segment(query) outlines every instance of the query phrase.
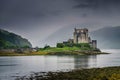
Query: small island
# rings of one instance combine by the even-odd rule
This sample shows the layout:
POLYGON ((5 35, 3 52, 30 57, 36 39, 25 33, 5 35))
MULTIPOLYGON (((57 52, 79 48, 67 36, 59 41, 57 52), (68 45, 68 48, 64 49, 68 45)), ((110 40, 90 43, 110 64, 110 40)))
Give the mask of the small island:
POLYGON ((40 48, 38 51, 38 52, 47 54, 48 55, 87 55, 102 54, 108 54, 104 52, 99 51, 101 50, 97 48, 97 40, 91 40, 91 39, 88 33, 89 33, 87 28, 80 29, 76 29, 75 27, 73 34, 73 39, 69 39, 66 41, 61 42, 63 43, 58 43, 57 42, 56 47, 51 47, 48 45, 47 44, 44 48, 40 48))

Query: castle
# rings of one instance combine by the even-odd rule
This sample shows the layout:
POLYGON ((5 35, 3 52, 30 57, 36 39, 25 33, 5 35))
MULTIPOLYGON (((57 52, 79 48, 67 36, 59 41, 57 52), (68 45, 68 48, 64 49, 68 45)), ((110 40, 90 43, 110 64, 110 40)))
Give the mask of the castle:
POLYGON ((66 43, 72 43, 76 44, 83 43, 88 43, 92 48, 96 49, 97 47, 97 40, 91 40, 91 39, 88 34, 88 29, 86 28, 80 29, 76 29, 75 27, 73 35, 73 39, 69 39, 69 40, 65 42, 66 41, 62 42, 65 44, 66 43))

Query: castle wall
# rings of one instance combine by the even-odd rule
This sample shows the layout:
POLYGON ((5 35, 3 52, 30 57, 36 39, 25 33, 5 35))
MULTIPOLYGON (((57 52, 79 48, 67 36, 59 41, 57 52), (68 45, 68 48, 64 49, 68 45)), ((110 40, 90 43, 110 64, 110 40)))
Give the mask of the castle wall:
POLYGON ((76 29, 75 27, 74 38, 74 43, 89 43, 88 34, 88 29, 84 28, 85 29, 76 29))

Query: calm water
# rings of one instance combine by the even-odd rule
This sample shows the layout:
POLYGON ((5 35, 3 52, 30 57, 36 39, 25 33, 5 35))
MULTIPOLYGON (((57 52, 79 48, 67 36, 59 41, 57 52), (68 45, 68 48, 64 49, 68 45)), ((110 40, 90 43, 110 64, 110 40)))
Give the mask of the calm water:
POLYGON ((75 69, 86 68, 97 67, 114 66, 120 66, 120 50, 102 50, 105 52, 109 52, 113 54, 105 55, 107 54, 102 55, 98 55, 84 56, 23 56, 7 57, 0 57, 0 80, 14 80, 15 76, 22 76, 31 74, 33 72, 41 72, 45 71, 43 72, 52 71, 56 71, 60 70, 60 71, 75 69))

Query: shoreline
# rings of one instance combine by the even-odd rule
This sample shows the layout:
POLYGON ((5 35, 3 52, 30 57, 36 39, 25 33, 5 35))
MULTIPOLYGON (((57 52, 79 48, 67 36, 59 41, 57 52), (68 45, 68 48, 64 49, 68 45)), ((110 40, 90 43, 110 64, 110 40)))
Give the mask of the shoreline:
POLYGON ((37 80, 119 80, 120 78, 120 66, 117 66, 113 67, 107 67, 97 68, 83 69, 77 69, 66 72, 61 72, 63 71, 57 72, 39 72, 35 73, 31 76, 18 77, 16 80, 34 80, 32 79, 37 80))
POLYGON ((109 54, 111 53, 103 52, 89 51, 90 52, 86 51, 64 51, 54 52, 50 52, 38 51, 40 52, 36 52, 22 53, 8 52, 0 52, 0 56, 34 56, 47 55, 94 55, 105 54, 109 54))

